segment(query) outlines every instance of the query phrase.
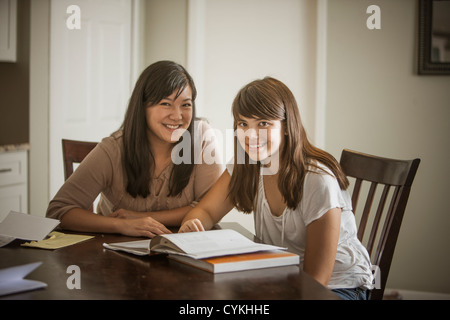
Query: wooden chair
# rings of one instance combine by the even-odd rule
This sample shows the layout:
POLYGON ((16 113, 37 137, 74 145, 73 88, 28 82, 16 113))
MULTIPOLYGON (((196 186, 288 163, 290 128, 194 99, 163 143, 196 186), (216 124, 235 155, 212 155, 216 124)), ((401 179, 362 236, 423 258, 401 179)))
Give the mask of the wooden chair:
MULTIPOLYGON (((63 160, 64 164, 64 175, 66 181, 70 177, 74 170, 74 164, 78 163, 79 165, 83 160, 89 153, 97 144, 96 142, 91 142, 72 140, 62 139, 63 160)), ((89 209, 92 212, 94 212, 94 208, 93 203, 89 209)))
POLYGON ((379 157, 344 149, 342 153, 340 163, 343 170, 348 177, 355 178, 352 196, 353 212, 357 215, 356 211, 363 181, 366 181, 365 185, 370 185, 362 213, 357 234, 359 240, 363 241, 364 235, 370 212, 376 214, 371 216, 372 224, 366 247, 371 257, 372 262, 379 274, 375 275, 377 288, 372 291, 371 300, 382 300, 400 228, 413 181, 421 159, 407 160, 398 160, 379 157), (381 194, 375 192, 379 184, 383 186, 381 194), (374 199, 377 199, 378 205, 371 210, 374 199), (380 222, 384 222, 382 229, 378 230, 380 222), (376 252, 372 252, 376 244, 376 252), (384 205, 389 202, 388 208, 384 205))
POLYGON ((73 172, 75 163, 81 163, 82 161, 88 154, 97 144, 96 142, 89 142, 73 140, 62 139, 62 145, 64 166, 64 170, 65 180, 67 180, 73 172))

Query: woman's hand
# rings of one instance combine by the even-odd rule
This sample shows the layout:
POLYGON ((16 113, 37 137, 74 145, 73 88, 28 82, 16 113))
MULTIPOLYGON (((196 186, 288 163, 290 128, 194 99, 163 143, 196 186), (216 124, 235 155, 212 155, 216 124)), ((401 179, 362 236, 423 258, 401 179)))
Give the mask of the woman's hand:
POLYGON ((111 217, 113 217, 123 219, 128 219, 141 218, 143 217, 143 213, 137 212, 132 211, 123 209, 119 209, 109 215, 111 217))
POLYGON ((119 224, 118 228, 120 233, 128 236, 143 237, 153 238, 154 236, 162 234, 173 233, 166 228, 163 224, 150 217, 140 217, 138 218, 124 218, 117 221, 119 224))
POLYGON ((178 232, 180 233, 189 232, 194 232, 205 231, 205 230, 201 221, 200 220, 195 218, 196 219, 191 219, 184 222, 182 226, 180 228, 178 232))

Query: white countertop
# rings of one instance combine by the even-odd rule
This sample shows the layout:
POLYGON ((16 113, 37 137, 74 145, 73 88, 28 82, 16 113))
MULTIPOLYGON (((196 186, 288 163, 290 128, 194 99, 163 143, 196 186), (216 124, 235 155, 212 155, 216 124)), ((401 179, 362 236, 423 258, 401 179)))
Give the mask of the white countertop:
POLYGON ((22 143, 20 144, 1 145, 0 146, 0 153, 10 152, 14 151, 29 150, 30 148, 30 144, 28 143, 22 143))

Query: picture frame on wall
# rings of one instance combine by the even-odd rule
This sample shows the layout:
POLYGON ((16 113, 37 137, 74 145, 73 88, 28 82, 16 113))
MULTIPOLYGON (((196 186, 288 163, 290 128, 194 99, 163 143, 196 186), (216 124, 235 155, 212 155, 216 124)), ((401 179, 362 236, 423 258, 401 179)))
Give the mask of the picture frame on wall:
POLYGON ((418 71, 418 75, 450 75, 450 0, 420 0, 419 5, 419 32, 418 71))

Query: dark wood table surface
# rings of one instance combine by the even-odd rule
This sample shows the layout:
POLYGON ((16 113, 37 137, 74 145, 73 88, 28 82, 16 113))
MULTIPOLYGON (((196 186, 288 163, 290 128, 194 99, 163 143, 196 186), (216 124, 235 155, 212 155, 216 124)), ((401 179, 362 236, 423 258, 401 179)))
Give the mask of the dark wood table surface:
MULTIPOLYGON (((216 274, 212 274, 169 259, 164 255, 136 256, 131 254, 113 251, 103 248, 103 243, 109 243, 136 240, 140 239, 112 234, 92 234, 95 238, 64 248, 53 250, 30 248, 20 246, 24 241, 16 240, 0 249, 0 268, 15 266, 41 261, 42 265, 28 275, 25 279, 33 279, 48 283, 46 288, 4 296, 0 299, 28 299, 51 300, 55 299, 70 300, 117 299, 126 300, 133 299, 142 300, 146 299, 173 300, 255 300, 338 299, 336 295, 295 266, 289 266, 216 274), (81 289, 69 289, 66 283, 71 274, 66 271, 71 264, 80 267, 81 289)), ((221 223, 219 227, 234 229, 253 240, 257 240, 249 231, 236 223, 221 223)))

